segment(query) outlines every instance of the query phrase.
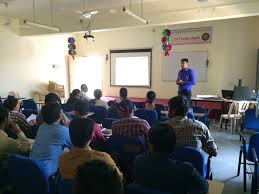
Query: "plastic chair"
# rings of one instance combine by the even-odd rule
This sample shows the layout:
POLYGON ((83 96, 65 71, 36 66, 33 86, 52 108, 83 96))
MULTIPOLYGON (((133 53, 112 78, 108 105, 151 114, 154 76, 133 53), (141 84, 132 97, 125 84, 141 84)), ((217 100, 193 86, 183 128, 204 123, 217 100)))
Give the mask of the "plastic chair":
POLYGON ((111 129, 112 125, 113 122, 118 120, 120 119, 112 118, 105 118, 102 122, 102 127, 107 129, 111 129))
POLYGON ((249 129, 257 131, 258 129, 259 131, 259 116, 257 119, 255 109, 248 109, 245 111, 244 118, 244 124, 243 128, 245 129, 249 129))
POLYGON ((259 155, 259 133, 256 133, 251 136, 250 135, 249 144, 246 143, 246 139, 244 135, 240 132, 239 132, 241 137, 242 143, 242 144, 240 147, 239 159, 238 163, 238 167, 237 176, 241 175, 240 174, 241 163, 242 164, 243 164, 243 184, 244 192, 246 192, 246 175, 249 174, 253 174, 253 172, 249 171, 247 171, 247 165, 250 166, 255 164, 253 164, 254 160, 253 153, 252 149, 254 148, 257 155, 259 155), (242 161, 242 154, 243 156, 243 163, 242 161))
POLYGON ((34 160, 27 157, 16 155, 10 155, 8 159, 8 171, 10 182, 14 189, 16 194, 46 194, 50 193, 50 187, 47 174, 43 164, 39 161, 34 160))
POLYGON ((133 181, 133 177, 134 161, 137 156, 147 151, 146 141, 144 136, 137 137, 119 136, 113 136, 113 135, 107 140, 106 145, 106 152, 109 153, 116 163, 120 168, 125 178, 128 183, 132 181, 133 181))
POLYGON ((191 107, 193 110, 194 115, 195 113, 199 113, 204 114, 203 116, 199 117, 196 116, 196 118, 195 116, 196 120, 198 120, 202 122, 206 125, 208 126, 209 125, 208 114, 207 109, 204 108, 200 106, 193 106, 191 107))
POLYGON ((37 110, 38 110, 36 102, 32 99, 25 99, 27 100, 23 100, 22 103, 22 108, 26 109, 37 110))
POLYGON ((63 111, 63 112, 67 117, 70 121, 74 118, 72 114, 69 112, 63 111))
POLYGON ((58 186, 58 194, 74 194, 75 192, 75 180, 71 179, 61 179, 60 181, 59 179, 58 186))
POLYGON ((188 162, 192 164, 196 169, 204 178, 212 180, 212 174, 210 170, 211 156, 209 156, 206 163, 204 155, 201 151, 195 148, 189 147, 176 147, 174 151, 171 156, 175 160, 183 161, 184 162, 188 162))
POLYGON ((156 111, 154 110, 147 110, 143 109, 140 109, 136 110, 134 114, 136 115, 134 116, 136 116, 147 121, 148 122, 150 126, 152 126, 158 122, 158 116, 156 111))
POLYGON ((132 184, 127 185, 125 192, 125 194, 171 194, 167 192, 164 192, 156 190, 149 188, 146 187, 139 184, 134 183, 130 183, 132 184))
POLYGON ((106 119, 108 115, 108 112, 104 107, 100 106, 94 106, 90 108, 90 112, 94 112, 94 114, 88 117, 91 118, 96 122, 96 123, 101 124, 105 117, 106 119))
POLYGON ((249 107, 250 102, 248 101, 235 101, 233 102, 232 102, 229 109, 228 114, 222 114, 220 118, 220 128, 222 128, 222 121, 225 120, 225 129, 227 129, 227 121, 230 120, 231 122, 231 132, 233 135, 233 131, 236 130, 237 124, 236 126, 237 120, 241 120, 243 115, 245 112, 249 107))
POLYGON ((26 109, 22 110, 22 112, 25 116, 27 118, 31 115, 33 114, 36 115, 38 114, 38 111, 37 110, 29 109, 26 109))

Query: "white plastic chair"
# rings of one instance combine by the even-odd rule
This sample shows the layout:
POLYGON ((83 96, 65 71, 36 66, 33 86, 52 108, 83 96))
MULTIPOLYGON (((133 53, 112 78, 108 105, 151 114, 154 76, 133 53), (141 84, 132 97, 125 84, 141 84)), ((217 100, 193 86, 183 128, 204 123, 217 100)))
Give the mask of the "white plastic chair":
POLYGON ((241 120, 243 115, 245 112, 249 107, 249 101, 236 101, 232 102, 229 109, 228 114, 222 114, 220 118, 220 122, 219 125, 221 129, 223 119, 227 121, 228 120, 230 120, 231 124, 231 132, 233 135, 233 131, 237 129, 237 120, 241 120))

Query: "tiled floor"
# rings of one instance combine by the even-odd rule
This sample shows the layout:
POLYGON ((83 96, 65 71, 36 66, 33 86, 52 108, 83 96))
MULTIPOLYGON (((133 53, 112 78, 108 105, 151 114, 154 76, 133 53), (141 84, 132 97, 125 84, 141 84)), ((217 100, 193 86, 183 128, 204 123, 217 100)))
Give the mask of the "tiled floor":
MULTIPOLYGON (((219 150, 218 151, 218 156, 212 159, 212 163, 213 179, 225 183, 224 187, 223 194, 243 194, 243 180, 242 165, 241 168, 241 172, 239 177, 237 177, 237 170, 239 153, 240 147, 239 136, 238 134, 230 135, 232 134, 224 129, 220 129, 215 125, 211 124, 210 129, 211 133, 214 138, 219 150)), ((247 175, 247 192, 245 193, 250 193, 251 177, 247 175)))

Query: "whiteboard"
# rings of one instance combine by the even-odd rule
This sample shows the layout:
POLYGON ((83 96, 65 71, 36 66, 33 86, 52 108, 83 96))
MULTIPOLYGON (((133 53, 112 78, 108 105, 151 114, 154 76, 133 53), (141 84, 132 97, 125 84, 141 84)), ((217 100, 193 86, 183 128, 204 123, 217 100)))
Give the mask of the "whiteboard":
POLYGON ((188 58, 189 62, 189 67, 193 69, 195 71, 196 77, 196 81, 207 81, 207 70, 208 56, 208 52, 200 51, 202 52, 173 52, 168 56, 164 56, 163 61, 163 81, 173 81, 177 80, 179 70, 181 69, 181 59, 186 58, 188 58))

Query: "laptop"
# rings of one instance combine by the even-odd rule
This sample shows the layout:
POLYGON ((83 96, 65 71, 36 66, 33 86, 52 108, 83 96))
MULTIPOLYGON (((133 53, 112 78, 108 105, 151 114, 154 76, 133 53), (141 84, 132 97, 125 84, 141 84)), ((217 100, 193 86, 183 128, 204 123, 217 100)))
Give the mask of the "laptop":
POLYGON ((232 90, 221 90, 222 94, 222 97, 226 99, 231 100, 233 97, 234 91, 232 90))

